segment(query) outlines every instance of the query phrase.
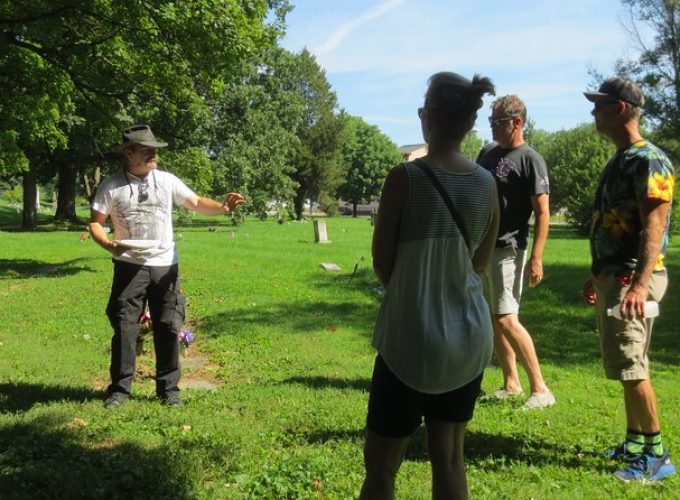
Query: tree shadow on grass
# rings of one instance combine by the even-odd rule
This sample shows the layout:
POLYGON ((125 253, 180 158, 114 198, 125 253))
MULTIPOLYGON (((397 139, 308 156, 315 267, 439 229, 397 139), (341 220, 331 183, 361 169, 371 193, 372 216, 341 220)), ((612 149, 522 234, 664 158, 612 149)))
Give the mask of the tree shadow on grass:
POLYGON ((215 337, 221 335, 228 324, 230 334, 246 333, 256 327, 265 327, 269 325, 286 326, 286 330, 293 334, 304 334, 326 330, 339 329, 346 327, 354 328, 367 331, 367 335, 371 332, 377 311, 376 307, 348 301, 333 303, 324 301, 304 302, 269 304, 262 306, 235 309, 216 314, 199 321, 200 327, 208 336, 215 337))
MULTIPOLYGON (((560 367, 599 363, 600 351, 596 328, 595 311, 584 304, 579 294, 589 271, 585 265, 555 264, 550 266, 545 282, 533 289, 525 291, 519 318, 531 334, 541 361, 560 367)), ((375 282, 368 268, 358 270, 351 282, 348 274, 324 277, 314 285, 320 288, 346 288, 348 292, 343 302, 318 301, 312 302, 284 302, 224 311, 200 321, 200 326, 208 336, 220 336, 228 324, 229 334, 247 333, 254 328, 262 328, 272 325, 294 334, 303 334, 328 330, 335 331, 347 327, 363 332, 370 339, 379 306, 377 298, 374 304, 355 299, 357 291, 375 296, 375 282)), ((680 287, 674 287, 672 282, 662 304, 662 315, 655 323, 650 359, 672 365, 680 366, 680 352, 677 348, 677 336, 673 316, 663 311, 680 310, 680 287)), ((680 265, 670 265, 670 274, 680 274, 680 265)))
POLYGON ((291 377, 280 382, 280 384, 295 384, 304 385, 312 389, 351 389, 366 392, 370 391, 371 379, 350 379, 332 378, 321 376, 314 376, 312 377, 291 377))
POLYGON ((92 258, 83 257, 59 263, 51 263, 30 259, 0 259, 0 280, 5 279, 24 279, 38 277, 44 277, 57 278, 74 275, 81 272, 86 272, 93 273, 97 271, 89 266, 78 265, 83 262, 93 260, 92 258))
POLYGON ((93 442, 81 430, 58 418, 43 415, 30 421, 0 427, 0 496, 5 499, 61 498, 116 499, 140 498, 171 499, 195 498, 196 494, 184 471, 188 465, 181 463, 182 454, 168 447, 148 448, 130 442, 118 443, 107 440, 93 442))
POLYGON ((509 462, 535 466, 557 466, 567 468, 580 468, 584 466, 584 462, 589 461, 588 468, 600 468, 604 469, 606 465, 603 460, 595 459, 588 460, 587 457, 580 456, 575 448, 531 437, 519 435, 496 435, 475 431, 466 433, 465 442, 465 452, 467 461, 480 466, 489 471, 501 471, 506 470, 509 462))
POLYGON ((30 410, 35 404, 63 401, 85 402, 94 399, 103 399, 103 392, 85 388, 58 386, 51 386, 39 384, 15 383, 0 383, 0 414, 5 413, 10 413, 30 410))
POLYGON ((342 289, 347 291, 347 293, 360 293, 370 297, 375 300, 376 304, 379 304, 383 292, 379 283, 372 269, 363 261, 359 260, 352 268, 339 274, 330 274, 321 276, 313 283, 316 288, 323 289, 342 289))
MULTIPOLYGON (((569 447, 540 439, 523 436, 494 435, 476 431, 468 431, 465 438, 465 454, 467 463, 475 465, 488 471, 505 472, 510 463, 518 463, 536 467, 551 466, 574 469, 585 467, 590 470, 611 471, 611 461, 580 452, 576 447, 569 447)), ((334 429, 310 432, 303 435, 303 440, 310 445, 324 444, 337 441, 363 442, 365 430, 361 429, 334 429)), ((404 459, 412 461, 429 461, 425 426, 421 425, 410 438, 404 459)), ((297 431, 291 430, 292 435, 297 431)))
MULTIPOLYGON (((583 266, 560 264, 553 264, 546 271, 546 279, 540 286, 523 292, 520 319, 532 336, 540 360, 558 366, 565 366, 599 362, 600 356, 599 340, 597 334, 595 310, 584 303, 580 295, 583 284, 591 271, 583 266)), ((677 337, 674 319, 671 314, 662 314, 655 323, 650 354, 652 361, 659 361, 673 365, 680 365, 680 352, 677 348, 677 337)), ((680 294, 671 285, 662 303, 662 310, 669 311, 680 309, 680 294)), ((673 275, 675 266, 671 265, 669 274, 673 275)))

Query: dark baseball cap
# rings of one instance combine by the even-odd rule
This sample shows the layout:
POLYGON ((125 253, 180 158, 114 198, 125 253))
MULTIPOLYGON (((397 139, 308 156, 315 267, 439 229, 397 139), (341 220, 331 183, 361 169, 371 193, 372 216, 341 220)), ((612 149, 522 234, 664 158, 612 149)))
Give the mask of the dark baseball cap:
POLYGON ((600 86, 597 92, 584 92, 585 97, 592 102, 604 100, 621 100, 638 107, 642 107, 645 101, 644 96, 639 86, 633 81, 623 77, 613 77, 604 81, 600 86))

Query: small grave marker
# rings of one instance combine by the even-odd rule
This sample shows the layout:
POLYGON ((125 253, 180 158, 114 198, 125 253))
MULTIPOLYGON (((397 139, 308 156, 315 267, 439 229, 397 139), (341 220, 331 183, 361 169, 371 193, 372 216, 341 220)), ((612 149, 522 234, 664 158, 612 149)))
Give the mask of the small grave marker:
POLYGON ((326 224, 324 220, 315 219, 313 225, 314 226, 315 240, 316 243, 331 243, 328 239, 326 224))
POLYGON ((320 263, 321 267, 327 271, 332 271, 336 272, 341 270, 341 269, 337 264, 333 263, 320 263))

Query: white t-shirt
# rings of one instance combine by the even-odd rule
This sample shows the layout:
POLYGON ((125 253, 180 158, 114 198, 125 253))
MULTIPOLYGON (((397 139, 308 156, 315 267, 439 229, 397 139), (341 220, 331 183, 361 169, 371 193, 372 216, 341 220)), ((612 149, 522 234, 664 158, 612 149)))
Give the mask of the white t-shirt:
POLYGON ((173 237, 172 214, 173 206, 182 206, 188 198, 196 194, 174 175, 164 171, 152 170, 144 181, 122 169, 103 181, 98 189, 91 206, 93 210, 110 216, 114 227, 114 240, 156 240, 160 242, 158 247, 140 250, 129 250, 114 259, 136 264, 156 267, 173 265, 178 262, 178 255, 173 237))

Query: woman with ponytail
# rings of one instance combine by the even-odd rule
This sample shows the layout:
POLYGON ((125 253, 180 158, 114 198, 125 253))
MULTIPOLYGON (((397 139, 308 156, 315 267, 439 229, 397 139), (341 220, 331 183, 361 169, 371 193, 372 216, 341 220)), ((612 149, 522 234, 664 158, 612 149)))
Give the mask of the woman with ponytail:
POLYGON ((436 499, 467 498, 467 485, 463 453, 463 442, 467 423, 472 417, 484 370, 490 359, 493 347, 493 331, 480 277, 492 254, 498 229, 498 205, 494 179, 487 171, 461 154, 461 143, 474 124, 484 95, 495 93, 491 80, 476 75, 471 81, 455 73, 443 72, 430 77, 423 107, 418 110, 424 139, 428 144, 428 154, 421 159, 399 165, 390 171, 384 183, 372 244, 374 270, 386 291, 374 329, 373 345, 378 351, 371 384, 364 455, 366 475, 361 494, 362 499, 390 499, 394 497, 394 482, 410 436, 425 420, 432 473, 432 496, 436 499))

